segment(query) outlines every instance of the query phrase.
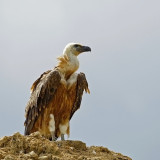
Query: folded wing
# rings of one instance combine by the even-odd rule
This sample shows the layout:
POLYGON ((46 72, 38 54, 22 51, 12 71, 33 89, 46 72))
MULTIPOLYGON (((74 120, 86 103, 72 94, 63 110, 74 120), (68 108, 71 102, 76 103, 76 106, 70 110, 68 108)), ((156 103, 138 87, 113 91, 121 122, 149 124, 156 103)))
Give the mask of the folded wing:
POLYGON ((31 88, 31 96, 25 110, 25 114, 26 118, 24 125, 25 125, 25 135, 29 135, 35 123, 39 116, 43 111, 47 105, 54 96, 59 85, 61 80, 61 77, 59 73, 55 68, 54 70, 50 70, 46 72, 43 73, 33 84, 31 88))
POLYGON ((77 79, 76 94, 76 98, 73 106, 71 111, 70 120, 74 114, 80 107, 82 99, 83 92, 85 89, 85 92, 90 93, 88 86, 88 82, 87 81, 84 73, 79 73, 77 79))

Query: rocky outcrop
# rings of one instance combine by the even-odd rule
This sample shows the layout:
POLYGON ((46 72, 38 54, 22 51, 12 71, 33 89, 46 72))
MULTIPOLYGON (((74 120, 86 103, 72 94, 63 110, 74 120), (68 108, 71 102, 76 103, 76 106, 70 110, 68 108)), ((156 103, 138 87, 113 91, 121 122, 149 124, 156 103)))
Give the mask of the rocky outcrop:
POLYGON ((130 160, 132 159, 119 153, 116 153, 104 147, 99 147, 95 146, 87 147, 86 144, 80 141, 73 141, 69 140, 65 141, 55 141, 57 142, 50 141, 41 136, 38 132, 36 132, 28 136, 24 136, 19 133, 16 133, 12 136, 6 136, 1 138, 0 141, 0 160, 130 160))

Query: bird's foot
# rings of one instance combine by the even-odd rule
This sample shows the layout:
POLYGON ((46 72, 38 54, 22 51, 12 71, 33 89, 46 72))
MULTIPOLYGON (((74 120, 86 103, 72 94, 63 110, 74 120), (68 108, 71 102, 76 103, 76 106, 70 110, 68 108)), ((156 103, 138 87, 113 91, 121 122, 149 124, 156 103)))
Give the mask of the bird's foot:
POLYGON ((61 141, 62 141, 66 140, 64 138, 64 134, 61 134, 61 141))
POLYGON ((52 141, 56 141, 57 137, 56 139, 54 132, 51 132, 52 140, 52 141))

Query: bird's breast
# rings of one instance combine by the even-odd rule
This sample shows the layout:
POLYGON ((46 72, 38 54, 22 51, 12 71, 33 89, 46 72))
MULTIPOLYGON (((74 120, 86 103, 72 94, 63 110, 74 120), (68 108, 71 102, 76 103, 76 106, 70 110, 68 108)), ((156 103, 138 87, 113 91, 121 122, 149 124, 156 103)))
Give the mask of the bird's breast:
POLYGON ((66 79, 65 75, 61 74, 61 86, 62 84, 64 88, 62 90, 66 89, 64 90, 68 91, 67 90, 69 91, 73 85, 74 86, 75 86, 77 82, 77 78, 78 74, 77 73, 73 73, 68 79, 66 79))

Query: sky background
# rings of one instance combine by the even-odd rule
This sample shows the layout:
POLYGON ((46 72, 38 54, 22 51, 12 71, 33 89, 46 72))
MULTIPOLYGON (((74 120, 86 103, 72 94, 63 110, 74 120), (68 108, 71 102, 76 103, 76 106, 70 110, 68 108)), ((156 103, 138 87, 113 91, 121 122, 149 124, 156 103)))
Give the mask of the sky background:
POLYGON ((79 72, 84 72, 88 80, 91 95, 84 94, 80 110, 78 110, 71 121, 71 130, 70 139, 84 141, 88 146, 93 145, 104 146, 114 151, 119 152, 136 160, 158 160, 160 149, 160 1, 156 0, 70 0, 48 0, 44 1, 40 0, 0 0, 0 137, 11 135, 16 132, 24 133, 24 113, 25 107, 30 96, 30 88, 33 82, 45 71, 52 68, 57 64, 56 57, 61 55, 66 44, 70 42, 77 42, 92 47, 92 53, 84 53, 79 56, 80 64, 79 72))

